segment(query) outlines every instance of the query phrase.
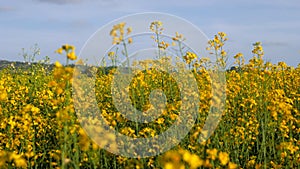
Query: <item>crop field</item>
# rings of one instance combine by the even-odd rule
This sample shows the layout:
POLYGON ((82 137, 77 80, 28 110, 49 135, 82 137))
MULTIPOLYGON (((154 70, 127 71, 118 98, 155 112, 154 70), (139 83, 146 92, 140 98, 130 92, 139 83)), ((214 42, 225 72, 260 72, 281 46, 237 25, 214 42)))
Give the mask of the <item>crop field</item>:
MULTIPOLYGON (((185 67, 190 73, 177 75, 182 78, 179 86, 176 80, 176 71, 160 71, 157 66, 149 69, 149 65, 168 62, 168 57, 162 54, 170 45, 180 45, 183 36, 177 33, 173 40, 174 44, 170 44, 158 38, 153 37, 161 56, 155 62, 150 60, 134 63, 139 69, 127 69, 135 74, 128 83, 128 87, 116 90, 112 92, 114 81, 119 70, 114 67, 90 67, 77 58, 74 46, 65 44, 55 52, 68 60, 66 65, 55 62, 53 69, 41 64, 30 64, 27 69, 9 66, 0 71, 0 168, 156 168, 177 169, 192 168, 234 168, 300 168, 300 64, 296 67, 288 66, 283 62, 275 63, 265 62, 264 57, 263 46, 259 41, 253 44, 253 58, 246 62, 242 53, 238 53, 234 56, 228 56, 226 49, 227 34, 220 32, 207 43, 207 48, 216 58, 216 62, 211 62, 209 58, 201 57, 189 51, 183 51, 180 57, 184 62, 185 67), (173 143, 173 139, 168 139, 166 144, 156 143, 150 144, 148 149, 138 149, 147 145, 138 144, 132 145, 108 131, 113 130, 129 138, 153 138, 162 134, 179 121, 185 120, 188 124, 194 118, 190 129, 179 125, 176 133, 170 133, 174 138, 175 146, 166 151, 153 156, 147 155, 165 148, 169 144, 173 143), (157 116, 149 122, 137 122, 132 119, 128 119, 119 111, 126 108, 127 100, 119 99, 123 94, 127 94, 132 107, 147 117, 157 116), (222 113, 214 116, 218 122, 214 129, 204 128, 209 112, 219 111, 222 113), (224 75, 224 84, 211 82, 217 74, 211 74, 217 70, 224 75), (92 77, 87 72, 81 73, 72 62, 89 68, 92 77), (235 68, 227 68, 227 57, 235 57, 235 68), (195 79, 197 92, 191 89, 189 79, 195 79), (180 141, 176 142, 177 135, 182 135, 181 131, 188 133, 180 141), (98 111, 93 110, 93 96, 96 100, 98 111), (89 92, 88 87, 91 83, 94 88, 94 94, 89 92), (193 98, 195 102, 185 102, 186 98, 193 98), (196 109, 196 117, 188 112, 196 109), (155 110, 159 111, 159 115, 155 115, 155 110), (221 99, 213 96, 222 95, 221 99), (185 98, 180 92, 185 92, 185 98)), ((124 46, 134 44, 134 39, 126 39, 122 37, 131 32, 131 27, 126 28, 125 22, 114 26, 111 32, 113 44, 124 46)), ((160 34, 162 24, 157 20, 151 24, 150 29, 155 36, 160 34)), ((107 54, 108 61, 113 64, 117 61, 116 51, 112 51, 107 54)), ((126 80, 126 76, 121 76, 126 80)))

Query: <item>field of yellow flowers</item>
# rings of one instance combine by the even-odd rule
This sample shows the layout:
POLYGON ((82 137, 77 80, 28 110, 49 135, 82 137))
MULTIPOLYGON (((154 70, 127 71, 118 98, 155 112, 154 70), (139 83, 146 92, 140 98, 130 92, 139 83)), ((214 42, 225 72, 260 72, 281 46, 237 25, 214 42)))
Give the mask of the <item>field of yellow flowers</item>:
MULTIPOLYGON (((111 94, 111 84, 116 70, 103 71, 97 69, 96 80, 85 83, 95 83, 97 101, 101 114, 95 115, 88 111, 82 113, 79 121, 73 103, 81 99, 74 100, 72 90, 74 73, 74 67, 68 64, 64 65, 56 62, 53 70, 38 64, 32 66, 27 70, 9 67, 0 71, 0 168, 164 168, 168 169, 201 168, 300 168, 300 67, 291 67, 282 62, 275 64, 263 61, 263 49, 261 43, 257 42, 253 46, 253 58, 246 64, 243 55, 239 53, 233 57, 236 59, 236 69, 229 71, 225 71, 226 81, 226 96, 225 107, 221 120, 213 134, 205 142, 199 142, 200 134, 212 102, 211 86, 209 72, 209 59, 201 58, 190 52, 186 52, 182 57, 188 66, 197 82, 200 103, 197 120, 188 134, 179 144, 168 151, 157 156, 144 158, 132 158, 116 155, 101 148, 106 145, 115 150, 119 144, 114 135, 108 134, 96 141, 90 139, 87 133, 92 132, 100 133, 104 131, 101 127, 92 127, 88 132, 81 127, 100 123, 99 116, 105 117, 107 124, 113 129, 123 134, 134 138, 143 137, 152 137, 166 131, 175 121, 180 114, 180 107, 182 103, 177 85, 171 75, 154 69, 149 69, 139 72, 133 79, 129 86, 130 98, 134 107, 139 110, 144 111, 152 108, 148 98, 152 90, 160 88, 165 93, 167 100, 166 108, 158 118, 149 123, 138 123, 125 119, 114 106, 111 94)), ((217 66, 225 68, 227 55, 223 48, 227 38, 225 33, 219 32, 214 38, 208 42, 208 49, 217 55, 217 66)), ((113 28, 111 33, 114 44, 128 45, 135 42, 131 39, 126 42, 123 38, 125 24, 121 23, 113 28)), ((57 53, 66 55, 68 61, 76 60, 75 47, 67 44, 56 50, 57 53)), ((150 26, 155 34, 162 23, 154 21, 150 26)), ((162 41, 156 40, 159 48, 165 50, 170 45, 162 41)), ((180 42, 182 35, 176 34, 173 42, 180 42)), ((108 56, 113 62, 114 52, 109 52, 108 56)), ((144 65, 153 63, 140 63, 144 65)), ((132 28, 128 28, 128 34, 132 28)))

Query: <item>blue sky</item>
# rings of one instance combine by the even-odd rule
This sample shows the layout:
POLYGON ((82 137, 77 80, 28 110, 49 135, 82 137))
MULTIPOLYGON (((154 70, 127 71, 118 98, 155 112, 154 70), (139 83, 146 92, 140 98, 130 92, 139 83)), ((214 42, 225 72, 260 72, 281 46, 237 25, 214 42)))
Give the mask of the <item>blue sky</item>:
MULTIPOLYGON (((265 59, 274 63, 281 61, 285 61, 289 65, 296 66, 300 61, 300 3, 296 0, 268 0, 262 1, 256 0, 248 1, 236 0, 218 1, 214 0, 208 1, 197 0, 175 1, 151 0, 152 1, 132 0, 21 0, 1 0, 0 5, 0 60, 4 59, 9 60, 18 60, 22 62, 23 58, 20 54, 22 48, 28 49, 37 43, 41 50, 41 56, 36 59, 41 59, 46 55, 50 56, 52 62, 57 60, 64 62, 64 58, 54 53, 57 48, 66 43, 75 45, 78 53, 90 36, 101 27, 115 19, 130 14, 145 12, 162 12, 167 13, 181 17, 189 21, 198 27, 211 39, 219 31, 227 32, 229 40, 226 47, 230 58, 238 52, 242 52, 245 56, 247 60, 252 57, 251 51, 253 42, 262 41, 265 51, 265 59)), ((232 64, 234 60, 230 59, 228 63, 232 64)))

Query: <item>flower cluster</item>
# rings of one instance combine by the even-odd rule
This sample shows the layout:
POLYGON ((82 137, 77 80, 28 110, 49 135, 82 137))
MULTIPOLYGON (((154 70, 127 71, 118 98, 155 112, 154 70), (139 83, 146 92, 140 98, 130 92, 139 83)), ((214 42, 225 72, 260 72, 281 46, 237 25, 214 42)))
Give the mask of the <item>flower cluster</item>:
POLYGON ((151 37, 156 43, 159 50, 164 50, 168 48, 169 47, 169 43, 168 43, 163 40, 162 41, 160 34, 161 36, 163 29, 164 31, 163 25, 161 21, 153 21, 150 25, 150 31, 154 32, 155 34, 155 36, 151 36, 151 37))
MULTIPOLYGON (((125 34, 125 30, 124 31, 126 23, 124 22, 117 24, 113 26, 112 30, 110 32, 110 36, 114 37, 113 38, 113 42, 111 43, 116 44, 121 44, 119 43, 123 42, 125 34)), ((132 28, 130 27, 129 26, 126 30, 127 30, 126 35, 128 35, 132 32, 132 28)), ((128 38, 128 42, 129 44, 132 43, 132 38, 128 38)))
POLYGON ((189 64, 195 59, 197 59, 197 55, 196 54, 191 52, 187 52, 185 56, 183 56, 183 57, 187 64, 189 64))
POLYGON ((226 66, 227 57, 227 53, 223 48, 224 45, 227 40, 228 40, 227 35, 226 33, 222 32, 218 32, 218 34, 214 36, 214 39, 210 40, 209 39, 207 50, 212 52, 210 52, 210 54, 214 54, 216 57, 216 61, 220 67, 225 68, 226 66))
POLYGON ((186 168, 196 169, 201 167, 204 168, 213 168, 218 164, 220 164, 220 166, 227 166, 227 168, 232 169, 236 169, 237 167, 236 163, 230 162, 229 155, 229 154, 225 152, 218 152, 218 150, 214 148, 215 149, 207 149, 206 152, 207 155, 206 158, 201 158, 201 156, 192 153, 188 151, 183 149, 179 149, 178 151, 170 151, 164 154, 163 157, 162 162, 164 166, 164 168, 170 169, 177 168, 186 168))
POLYGON ((71 60, 76 60, 77 58, 76 54, 75 53, 75 47, 71 45, 65 44, 66 45, 62 45, 62 47, 56 50, 57 53, 62 54, 63 52, 64 51, 65 51, 67 58, 71 60))
MULTIPOLYGON (((222 85, 212 83, 214 66, 227 67, 227 55, 223 47, 227 39, 225 33, 219 32, 209 43, 208 49, 217 56, 217 62, 213 63, 207 58, 201 58, 190 51, 179 51, 178 58, 184 58, 183 67, 189 66, 193 70, 192 74, 183 74, 182 83, 177 83, 175 77, 177 67, 172 65, 171 59, 161 52, 158 60, 135 61, 135 66, 142 69, 131 70, 134 74, 127 87, 115 89, 114 94, 127 97, 122 101, 114 100, 112 93, 112 83, 116 74, 120 73, 118 69, 112 68, 101 72, 102 67, 86 67, 89 71, 96 74, 95 78, 90 76, 89 72, 80 74, 81 82, 72 80, 77 73, 70 65, 66 65, 56 62, 53 69, 46 69, 42 65, 32 64, 30 69, 18 69, 14 67, 9 67, 0 71, 0 168, 165 168, 169 169, 178 168, 231 168, 298 168, 300 161, 300 143, 299 139, 300 131, 300 66, 292 67, 283 62, 276 64, 263 61, 263 49, 261 43, 255 43, 253 51, 254 56, 247 64, 244 59, 243 54, 239 53, 234 56, 238 69, 224 71, 226 78, 226 88, 222 85), (198 99, 197 119, 187 136, 183 138, 179 144, 163 154, 154 157, 144 158, 129 158, 115 155, 102 148, 109 148, 116 152, 121 147, 128 147, 124 150, 130 153, 140 153, 139 145, 131 146, 106 130, 114 130, 126 136, 134 138, 151 138, 163 133, 179 120, 179 116, 191 117, 190 111, 182 111, 183 106, 188 109, 193 103, 183 104, 182 91, 198 99), (215 131, 208 139, 203 141, 202 137, 208 135, 209 130, 203 129, 209 111, 217 109, 227 103, 219 124, 215 131), (152 121, 143 123, 129 120, 116 108, 116 103, 126 108, 125 102, 129 103, 140 113, 147 117, 159 116, 152 121), (224 89, 226 93, 225 104, 215 95, 220 96, 219 92, 212 93, 212 89, 224 89), (197 92, 192 91, 188 79, 195 79, 198 88, 197 92), (95 97, 100 111, 96 113, 93 107, 95 101, 91 99, 95 97), (75 110, 74 104, 81 105, 84 109, 75 110), (163 93, 165 100, 160 103, 163 93), (95 93, 89 92, 90 86, 95 93), (91 140, 90 135, 96 136, 91 140), (100 127, 105 123, 107 127, 100 127), (152 91, 161 91, 156 93, 152 91)), ((158 49, 164 49, 168 47, 160 35, 163 29, 161 21, 154 21, 149 28, 154 32, 158 49)), ((125 29, 125 22, 114 26, 111 32, 114 44, 124 43, 125 29)), ((67 60, 76 60, 75 47, 65 44, 55 52, 61 53, 65 52, 67 60)), ((165 145, 153 143, 147 151, 154 152, 165 145)), ((185 39, 178 32, 172 40, 179 43, 185 39)), ((107 54, 112 59, 121 54, 116 51, 112 51, 107 54)), ((130 76, 125 74, 120 79, 125 81, 130 76)), ((127 34, 131 33, 131 28, 127 28, 127 34)), ((129 115, 137 112, 127 111, 129 115)), ((179 130, 172 134, 178 134, 179 130)))

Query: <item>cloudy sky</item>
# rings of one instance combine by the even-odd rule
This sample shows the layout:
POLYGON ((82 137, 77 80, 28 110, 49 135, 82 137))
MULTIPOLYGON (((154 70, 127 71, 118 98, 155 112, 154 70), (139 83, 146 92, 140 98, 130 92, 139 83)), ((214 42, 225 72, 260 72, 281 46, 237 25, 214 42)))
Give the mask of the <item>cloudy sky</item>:
MULTIPOLYGON (((52 62, 57 60, 64 62, 64 58, 53 52, 62 44, 74 44, 78 53, 90 36, 106 24, 117 18, 127 15, 144 12, 162 12, 178 16, 189 21, 198 27, 206 34, 208 38, 212 38, 217 32, 222 31, 227 32, 229 40, 226 48, 231 58, 238 52, 242 52, 248 59, 252 57, 251 51, 253 42, 262 41, 265 51, 265 59, 274 63, 284 61, 290 65, 295 66, 300 62, 300 3, 296 0, 254 0, 250 1, 236 0, 219 1, 215 0, 207 1, 197 0, 175 1, 153 0, 149 1, 135 0, 21 0, 0 0, 0 60, 18 60, 22 62, 23 58, 20 54, 23 48, 28 51, 36 43, 41 49, 41 56, 36 59, 41 59, 46 55, 50 56, 52 62)), ((232 58, 228 62, 233 63, 232 58)))

